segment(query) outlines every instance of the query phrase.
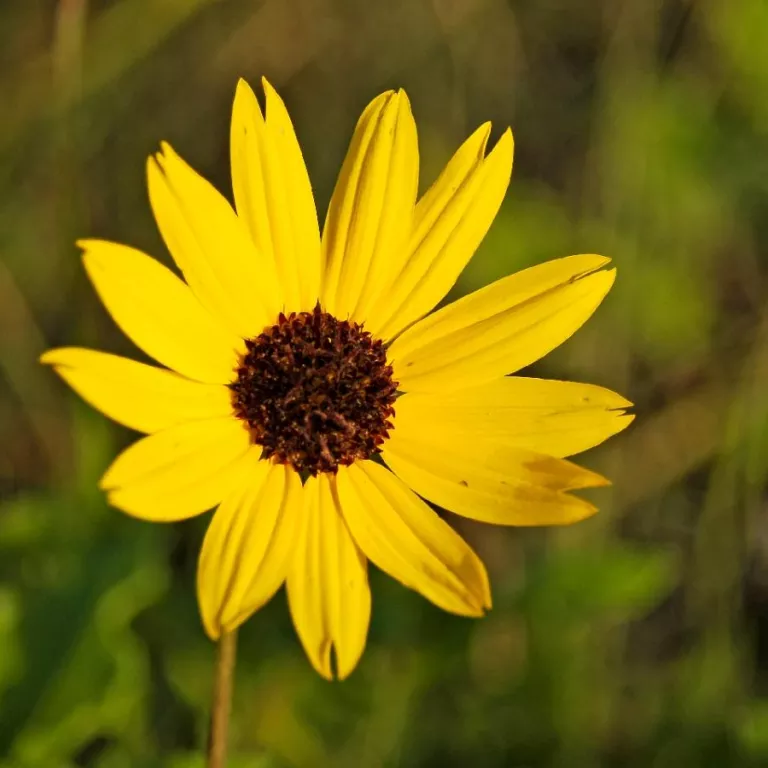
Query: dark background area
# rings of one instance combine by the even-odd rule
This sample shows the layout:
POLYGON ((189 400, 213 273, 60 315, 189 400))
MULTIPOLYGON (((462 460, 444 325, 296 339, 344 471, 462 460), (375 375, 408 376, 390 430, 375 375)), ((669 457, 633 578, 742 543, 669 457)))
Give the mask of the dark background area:
POLYGON ((358 113, 386 87, 406 87, 419 126, 423 188, 464 138, 483 120, 494 119, 494 136, 511 124, 517 143, 512 185, 495 225, 452 297, 538 261, 584 251, 610 254, 619 270, 616 287, 587 327, 530 372, 610 386, 635 401, 638 418, 629 431, 580 460, 614 479, 614 487, 593 493, 601 514, 570 529, 505 530, 452 519, 489 565, 495 608, 480 622, 448 616, 380 574, 373 573, 374 612, 368 649, 352 678, 330 685, 313 673, 292 631, 283 593, 242 628, 234 715, 232 768, 286 766, 590 768, 758 767, 768 764, 768 142, 768 3, 763 0, 261 0, 8 0, 0 4, 0 765, 4 768, 202 768, 214 652, 198 620, 194 591, 196 557, 208 517, 167 527, 137 522, 107 507, 95 484, 116 451, 134 438, 81 403, 36 357, 48 346, 74 344, 137 355, 101 309, 81 267, 74 239, 90 235, 132 244, 167 261, 146 200, 144 161, 164 138, 229 196, 228 125, 236 78, 271 78, 290 108, 323 214, 358 113))

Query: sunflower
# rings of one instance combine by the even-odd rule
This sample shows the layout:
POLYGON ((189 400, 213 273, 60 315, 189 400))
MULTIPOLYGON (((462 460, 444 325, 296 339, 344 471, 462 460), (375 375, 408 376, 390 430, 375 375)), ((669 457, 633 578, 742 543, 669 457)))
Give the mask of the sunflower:
POLYGON ((419 200, 417 131, 405 92, 385 92, 368 104, 357 125, 320 233, 310 182, 291 120, 277 92, 264 80, 265 111, 246 82, 238 83, 231 122, 231 164, 235 208, 166 144, 147 163, 149 198, 161 235, 184 279, 138 250, 106 241, 82 240, 84 266, 107 310, 126 336, 164 368, 82 348, 55 348, 42 356, 87 402, 116 421, 145 435, 117 457, 100 481, 110 505, 152 523, 180 521, 216 507, 199 558, 197 586, 203 626, 213 640, 233 631, 285 585, 293 622, 311 663, 326 678, 349 676, 364 650, 371 611, 368 560, 447 612, 479 617, 492 605, 488 577, 481 559, 429 503, 469 518, 500 525, 560 525, 585 519, 597 509, 568 491, 607 484, 605 478, 565 460, 627 427, 632 418, 623 397, 594 385, 508 376, 541 358, 572 335, 596 309, 615 280, 604 256, 579 254, 525 269, 429 314, 448 292, 484 237, 502 202, 511 174, 514 141, 508 128, 489 152, 490 123, 480 126, 458 150, 434 183, 419 200))

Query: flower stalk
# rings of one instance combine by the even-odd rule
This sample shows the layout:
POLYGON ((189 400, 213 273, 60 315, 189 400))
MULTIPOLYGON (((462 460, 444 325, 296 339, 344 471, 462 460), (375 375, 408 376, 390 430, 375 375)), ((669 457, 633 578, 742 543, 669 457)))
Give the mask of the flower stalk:
POLYGON ((234 673, 236 658, 236 643, 237 635, 236 630, 228 633, 224 633, 219 640, 211 712, 211 725, 209 739, 208 768, 225 768, 227 755, 229 723, 232 699, 234 673))

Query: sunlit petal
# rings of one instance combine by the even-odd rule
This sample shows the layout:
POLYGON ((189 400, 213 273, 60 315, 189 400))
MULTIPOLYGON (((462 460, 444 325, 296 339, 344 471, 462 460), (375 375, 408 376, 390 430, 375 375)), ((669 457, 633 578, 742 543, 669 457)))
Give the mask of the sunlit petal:
POLYGON ((203 305, 234 333, 246 338, 255 336, 272 323, 285 305, 273 260, 258 251, 245 226, 224 197, 180 158, 167 144, 162 144, 162 152, 149 159, 147 169, 150 200, 159 229, 168 248, 190 287, 203 305))
POLYGON ((431 393, 407 393, 396 401, 396 421, 397 438, 426 436, 438 443, 460 441, 471 445, 474 441, 490 439, 503 444, 559 457, 567 457, 594 447, 627 427, 635 417, 625 412, 632 404, 621 396, 604 388, 588 384, 513 376, 500 378, 490 382, 465 389, 431 393))
POLYGON ((461 537, 402 482, 384 467, 367 460, 339 470, 337 481, 340 504, 353 538, 371 561, 405 585, 417 591, 443 609, 460 615, 479 616, 490 606, 490 593, 487 575, 482 562, 461 537))
POLYGON ((286 466, 260 460, 253 468, 246 485, 228 495, 216 511, 205 537, 198 567, 198 598, 204 625, 210 637, 216 639, 224 632, 231 632, 268 601, 280 587, 285 579, 302 525, 302 487, 298 474, 286 466))
POLYGON ((227 387, 196 382, 169 371, 110 354, 82 348, 61 348, 47 351, 41 358, 41 362, 50 365, 83 399, 115 421, 140 432, 153 433, 184 422, 232 415, 231 392, 227 387))
POLYGON ((370 312, 369 329, 386 339, 391 338, 432 309, 449 291, 483 239, 498 211, 510 180, 513 152, 512 132, 506 130, 491 152, 485 157, 485 149, 490 131, 490 124, 485 124, 474 133, 456 153, 436 182, 417 203, 413 228, 406 248, 390 257, 396 266, 391 282, 384 286, 370 312))
POLYGON ((569 524, 590 516, 597 510, 592 504, 565 491, 607 485, 608 481, 601 476, 567 461, 509 445, 483 435, 471 442, 460 435, 446 442, 442 437, 414 430, 400 429, 396 428, 384 447, 383 458, 398 477, 426 499, 450 511, 480 521, 503 525, 531 526, 569 524))
POLYGON ((181 520, 201 513, 215 506, 252 471, 261 449, 251 445, 248 434, 239 421, 229 417, 185 423, 145 437, 133 444, 117 457, 102 478, 100 485, 105 490, 112 505, 136 517, 157 522, 181 520))
POLYGON ((353 671, 365 647, 371 608, 371 598, 365 558, 352 538, 342 515, 333 476, 320 475, 315 478, 309 478, 305 485, 304 527, 294 554, 292 567, 287 580, 289 603, 295 626, 310 660, 315 668, 323 677, 344 679, 353 671))
POLYGON ((260 253, 274 262, 282 285, 285 306, 288 311, 310 311, 319 298, 321 268, 320 237, 317 216, 310 182, 296 135, 284 103, 269 83, 262 79, 266 100, 266 120, 251 87, 243 79, 238 82, 232 117, 230 146, 234 196, 238 214, 245 223, 260 253))
POLYGON ((484 383, 516 371, 536 361, 569 338, 592 314, 610 289, 615 279, 615 270, 596 271, 609 262, 606 258, 593 255, 580 255, 547 262, 502 279, 459 300, 422 320, 403 333, 390 347, 389 356, 395 368, 395 376, 404 391, 440 391, 460 389, 484 383))
POLYGON ((378 292, 388 285, 396 265, 395 254, 404 247, 410 232, 418 184, 418 148, 415 124, 406 93, 389 91, 381 95, 369 104, 359 120, 330 203, 323 234, 325 272, 323 284, 323 304, 326 309, 340 317, 376 323, 369 310, 378 292))
POLYGON ((198 301, 187 286, 163 265, 133 248, 103 241, 85 240, 78 243, 84 250, 83 259, 88 275, 108 311, 125 334, 138 346, 157 361, 190 378, 209 383, 227 383, 233 380, 238 355, 244 348, 241 338, 225 329, 198 301))

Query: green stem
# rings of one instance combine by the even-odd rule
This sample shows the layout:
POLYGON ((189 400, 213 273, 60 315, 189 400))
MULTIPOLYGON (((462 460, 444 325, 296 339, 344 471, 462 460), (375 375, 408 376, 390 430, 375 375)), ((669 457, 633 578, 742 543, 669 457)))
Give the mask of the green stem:
POLYGON ((209 741, 208 768, 225 768, 227 755, 228 735, 233 685, 233 679, 236 657, 236 630, 222 635, 219 641, 211 714, 211 727, 209 741))

